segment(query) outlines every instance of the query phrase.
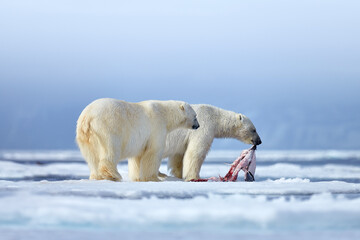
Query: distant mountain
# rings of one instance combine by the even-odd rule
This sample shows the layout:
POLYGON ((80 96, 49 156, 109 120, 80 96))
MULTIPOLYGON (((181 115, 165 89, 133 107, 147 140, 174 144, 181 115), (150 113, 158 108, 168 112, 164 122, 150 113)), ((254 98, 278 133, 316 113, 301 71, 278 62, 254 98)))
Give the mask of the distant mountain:
MULTIPOLYGON (((356 106, 339 107, 335 108, 327 107, 309 107, 305 106, 297 107, 268 107, 257 107, 247 111, 241 111, 250 117, 257 128, 263 142, 261 149, 360 149, 360 111, 352 111, 356 106)), ((84 106, 76 105, 68 105, 55 109, 43 108, 23 109, 21 110, 13 108, 1 109, 0 130, 1 134, 0 141, 0 149, 72 149, 77 148, 74 140, 75 136, 75 127, 78 116, 84 106)), ((246 147, 236 140, 216 140, 213 145, 213 149, 236 149, 246 147)), ((228 109, 233 109, 229 105, 228 109)))

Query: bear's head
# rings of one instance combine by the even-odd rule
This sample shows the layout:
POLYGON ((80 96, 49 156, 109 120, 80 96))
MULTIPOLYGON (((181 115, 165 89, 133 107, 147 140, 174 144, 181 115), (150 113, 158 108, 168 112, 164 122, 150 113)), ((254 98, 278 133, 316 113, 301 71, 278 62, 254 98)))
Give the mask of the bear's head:
POLYGON ((234 137, 239 140, 243 142, 248 144, 259 145, 262 143, 261 139, 258 134, 255 127, 249 118, 242 114, 236 114, 236 122, 233 131, 234 137))
POLYGON ((188 103, 184 102, 180 104, 180 112, 181 110, 184 117, 184 121, 183 121, 185 129, 186 128, 193 129, 197 129, 200 127, 199 123, 197 119, 197 115, 193 108, 188 103))

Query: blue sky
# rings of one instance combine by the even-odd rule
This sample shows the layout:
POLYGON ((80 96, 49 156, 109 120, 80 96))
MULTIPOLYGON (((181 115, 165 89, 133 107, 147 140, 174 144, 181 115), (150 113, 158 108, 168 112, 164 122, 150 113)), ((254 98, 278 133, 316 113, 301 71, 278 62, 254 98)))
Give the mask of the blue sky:
MULTIPOLYGON (((134 1, 14 1, 0 3, 0 130, 0 149, 59 149, 76 148, 74 141, 75 122, 82 109, 95 98, 112 97, 134 102, 149 99, 174 99, 187 101, 191 103, 206 103, 246 114, 251 118, 262 136, 264 149, 360 149, 360 98, 358 92, 360 88, 360 17, 358 13, 359 1, 134 1)), ((245 146, 234 140, 217 140, 213 148, 241 148, 245 146)))

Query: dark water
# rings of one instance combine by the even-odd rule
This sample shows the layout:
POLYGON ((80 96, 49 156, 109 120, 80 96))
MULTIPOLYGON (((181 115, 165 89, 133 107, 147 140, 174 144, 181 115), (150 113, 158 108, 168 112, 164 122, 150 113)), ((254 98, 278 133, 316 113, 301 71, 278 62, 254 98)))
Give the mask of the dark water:
MULTIPOLYGON (((271 159, 263 159, 260 157, 257 158, 257 168, 272 166, 278 164, 284 164, 290 166, 296 166, 302 168, 304 172, 313 167, 319 167, 332 165, 335 166, 334 170, 344 175, 343 179, 342 177, 333 178, 324 176, 320 177, 315 176, 305 177, 312 182, 335 181, 341 181, 351 183, 360 183, 360 158, 350 156, 346 158, 331 158, 327 157, 321 158, 318 157, 313 160, 305 159, 307 160, 302 160, 297 157, 295 158, 286 158, 282 157, 278 159, 275 157, 271 159), (359 176, 354 178, 347 177, 347 173, 343 169, 337 170, 336 166, 340 167, 346 167, 351 170, 359 171, 359 176)), ((86 165, 86 162, 82 159, 78 157, 63 159, 41 158, 43 159, 23 159, 19 158, 13 159, 7 158, 3 155, 0 161, 1 162, 5 161, 20 164, 24 166, 39 166, 37 167, 48 166, 54 164, 82 164, 86 165)), ((74 175, 65 173, 60 175, 54 174, 40 174, 33 176, 15 177, 17 178, 5 177, 0 177, 0 180, 17 181, 41 181, 43 180, 52 181, 75 180, 88 179, 88 175, 74 175)), ((231 164, 234 159, 226 158, 211 158, 204 161, 204 166, 217 166, 227 164, 231 164)), ((275 180, 281 178, 281 172, 275 177, 262 176, 258 174, 255 174, 255 181, 260 181, 275 180)), ((127 165, 127 161, 122 161, 118 164, 121 166, 127 165)), ((164 160, 162 164, 166 164, 166 160, 164 160)), ((238 179, 242 182, 242 177, 238 179)))

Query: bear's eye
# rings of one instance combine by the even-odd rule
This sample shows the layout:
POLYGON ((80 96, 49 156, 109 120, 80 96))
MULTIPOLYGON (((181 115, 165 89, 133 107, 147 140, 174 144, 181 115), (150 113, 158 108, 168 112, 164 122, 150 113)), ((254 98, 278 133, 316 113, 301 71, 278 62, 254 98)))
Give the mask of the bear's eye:
POLYGON ((256 129, 253 129, 252 132, 255 133, 256 133, 256 129))

